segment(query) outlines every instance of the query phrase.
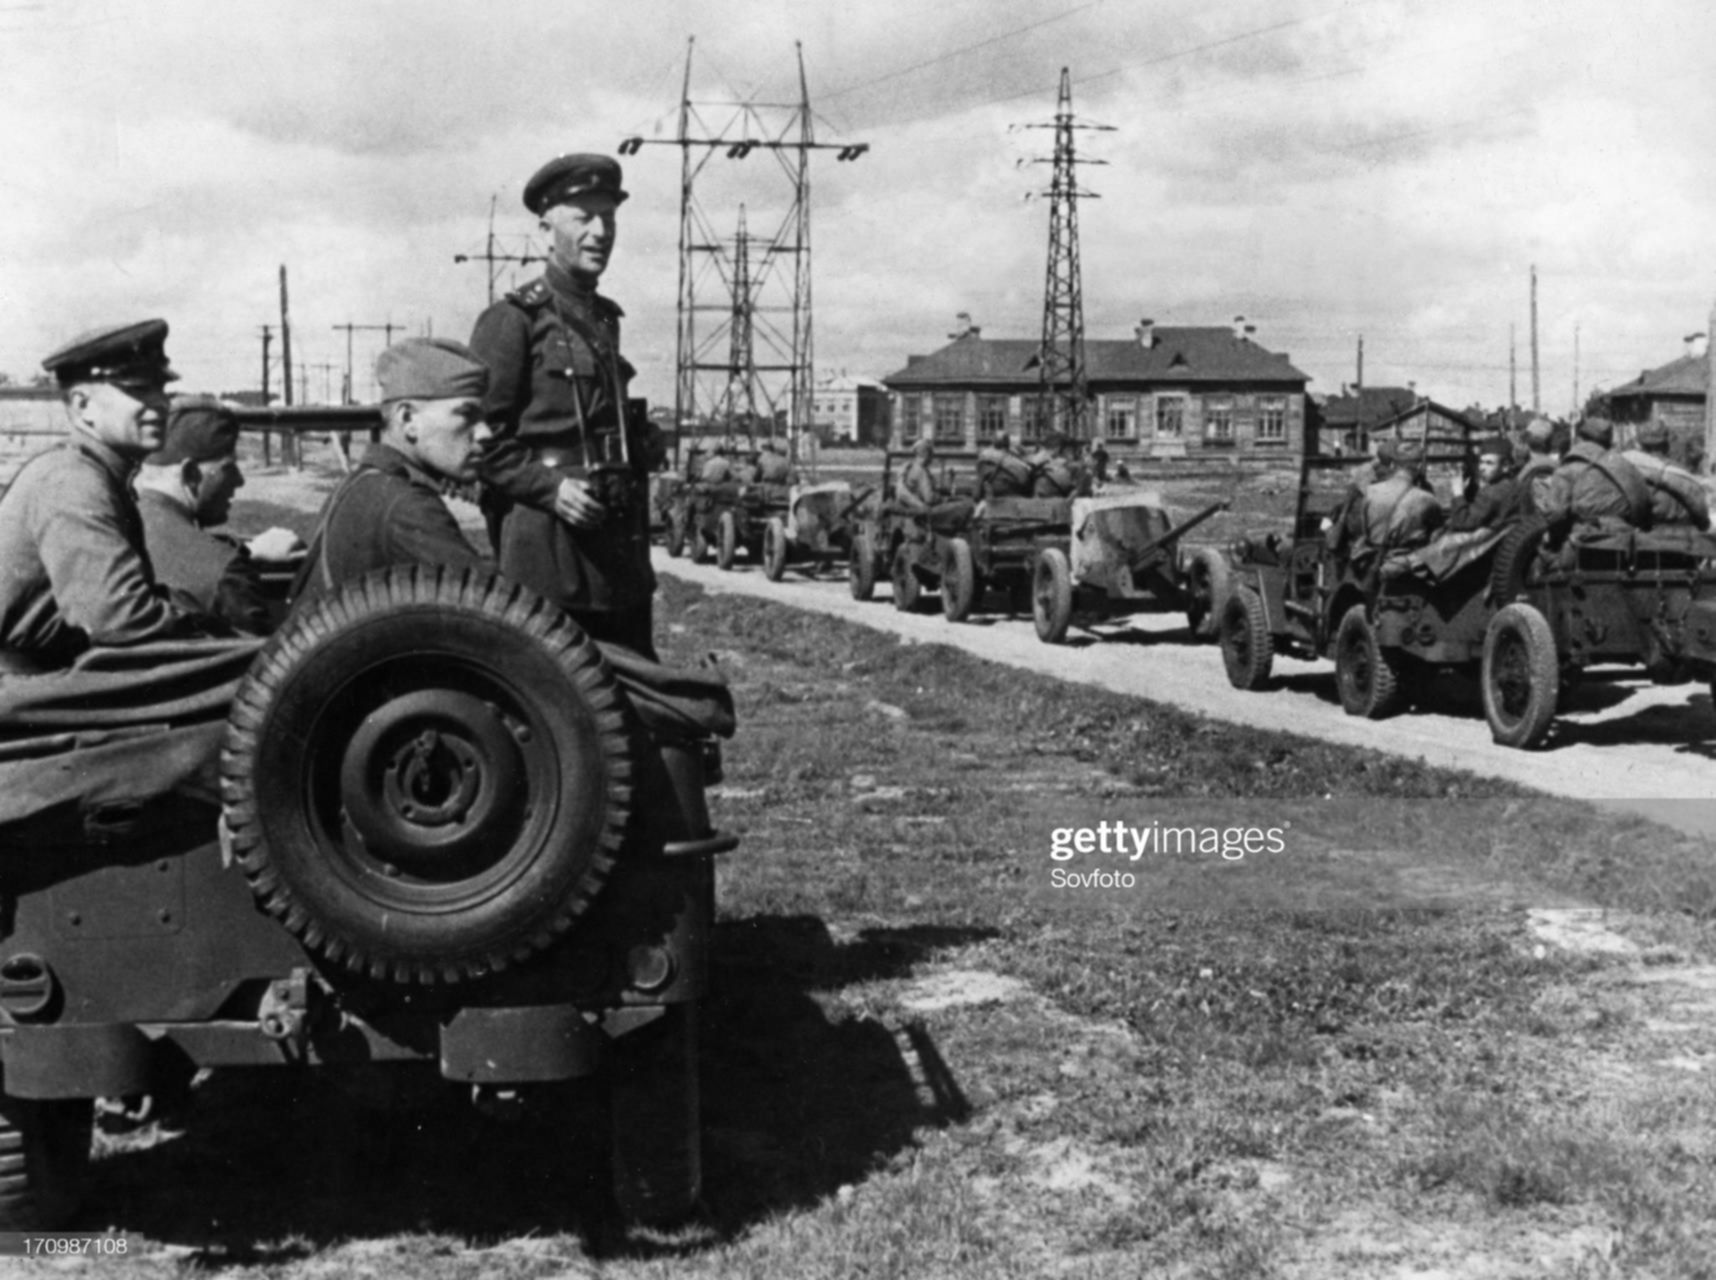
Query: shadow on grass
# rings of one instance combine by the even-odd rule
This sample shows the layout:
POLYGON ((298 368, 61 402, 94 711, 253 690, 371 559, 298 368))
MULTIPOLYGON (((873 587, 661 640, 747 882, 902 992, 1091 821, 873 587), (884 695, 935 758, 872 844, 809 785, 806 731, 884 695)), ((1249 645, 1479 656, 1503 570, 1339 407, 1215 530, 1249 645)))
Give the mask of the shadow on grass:
MULTIPOLYGON (((81 1226, 111 1225, 189 1250, 188 1265, 202 1271, 287 1264, 355 1240, 388 1241, 395 1262, 412 1249, 482 1248, 525 1236, 577 1235, 594 1251, 611 1252, 618 1238, 608 1186, 604 1092, 595 1081, 538 1087, 509 1122, 477 1113, 463 1088, 440 1080, 433 1064, 412 1064, 375 1074, 285 1068, 218 1071, 193 1092, 181 1129, 162 1129, 153 1141, 126 1139, 94 1166, 81 1226), (456 1245, 409 1240, 413 1235, 452 1236, 456 1245)), ((896 1029, 818 1002, 848 985, 902 975, 934 951, 990 936, 991 930, 929 926, 867 930, 851 941, 835 941, 817 917, 755 917, 717 926, 712 991, 701 1015, 704 1185, 713 1235, 655 1246, 631 1240, 629 1251, 681 1253, 710 1245, 785 1210, 811 1205, 864 1178, 911 1144, 915 1130, 960 1120, 967 1110, 958 1081, 922 1028, 896 1029)))

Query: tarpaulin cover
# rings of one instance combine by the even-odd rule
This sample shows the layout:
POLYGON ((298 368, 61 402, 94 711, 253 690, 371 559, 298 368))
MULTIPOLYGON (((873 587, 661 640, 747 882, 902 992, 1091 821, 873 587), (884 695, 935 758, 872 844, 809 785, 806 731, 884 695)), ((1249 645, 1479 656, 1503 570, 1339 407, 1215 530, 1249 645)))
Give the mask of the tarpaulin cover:
POLYGON ((1382 577, 1391 580, 1408 576, 1415 576, 1434 582, 1445 581, 1471 565, 1489 556, 1512 529, 1505 526, 1499 529, 1480 529, 1445 533, 1426 546, 1412 551, 1396 551, 1388 553, 1381 567, 1382 577))
POLYGON ((736 715, 731 691, 724 675, 710 665, 694 668, 675 668, 647 659, 630 648, 605 642, 597 644, 643 724, 652 730, 693 736, 712 735, 731 737, 736 727, 736 715))
POLYGON ((825 537, 841 526, 852 503, 851 485, 844 481, 832 481, 792 488, 786 527, 787 536, 794 542, 813 543, 820 532, 825 537))
POLYGON ((1176 521, 1162 505, 1159 494, 1150 490, 1073 499, 1071 516, 1073 536, 1071 546, 1070 567, 1074 582, 1117 581, 1119 570, 1133 566, 1146 547, 1169 532, 1176 521))
POLYGON ((70 668, 41 675, 0 677, 0 843, 6 826, 73 802, 86 814, 107 807, 130 807, 182 790, 212 798, 219 747, 231 701, 262 639, 169 641, 131 647, 89 650, 70 668))

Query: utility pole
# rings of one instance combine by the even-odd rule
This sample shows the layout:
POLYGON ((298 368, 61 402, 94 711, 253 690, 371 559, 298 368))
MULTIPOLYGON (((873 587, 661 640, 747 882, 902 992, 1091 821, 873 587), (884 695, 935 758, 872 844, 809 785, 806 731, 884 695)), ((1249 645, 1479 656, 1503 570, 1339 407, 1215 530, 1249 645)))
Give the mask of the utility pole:
POLYGON ((1530 269, 1530 344, 1532 391, 1532 408, 1534 412, 1541 412, 1537 277, 1534 263, 1530 269))
POLYGON ((813 316, 811 278, 810 152, 834 149, 837 161, 854 161, 870 149, 867 143, 817 143, 800 45, 797 49, 798 97, 796 102, 769 103, 756 100, 694 103, 690 94, 694 41, 689 41, 674 139, 625 138, 617 146, 621 156, 637 154, 645 145, 675 146, 681 150, 678 315, 675 406, 676 434, 731 399, 728 387, 711 388, 710 373, 729 366, 711 358, 725 336, 731 351, 733 310, 729 298, 716 305, 699 302, 712 274, 730 287, 736 267, 696 194, 696 181, 718 150, 731 160, 743 160, 756 151, 772 151, 790 185, 788 209, 772 236, 759 237, 764 251, 748 263, 753 310, 791 310, 791 323, 784 330, 771 324, 753 327, 753 339, 773 356, 753 368, 774 377, 756 382, 771 420, 785 402, 790 440, 796 453, 798 432, 809 428, 813 390, 813 316), (719 108, 733 113, 719 130, 709 127, 699 108, 719 108), (711 334, 699 334, 698 313, 721 315, 711 334), (714 254, 715 272, 701 269, 700 255, 714 254), (761 305, 764 296, 778 298, 783 305, 761 305))
POLYGON ((1704 454, 1704 469, 1707 475, 1716 467, 1716 304, 1713 305, 1706 331, 1706 368, 1704 454))
POLYGON ((1049 191, 1041 192, 1051 200, 1048 253, 1045 279, 1037 406, 1034 425, 1038 433, 1059 430, 1077 439, 1086 438, 1090 394, 1085 353, 1077 205, 1079 197, 1096 198, 1096 193, 1079 189, 1075 166, 1107 162, 1077 156, 1074 140, 1076 130, 1113 131, 1113 127, 1075 121, 1072 109, 1070 70, 1062 67, 1055 120, 1051 125, 1033 124, 1025 128, 1052 128, 1056 134, 1053 160, 1034 160, 1054 166, 1049 191))
MULTIPOLYGON (((269 355, 272 338, 272 326, 262 324, 260 328, 261 338, 261 371, 260 386, 262 403, 265 408, 271 401, 270 390, 270 360, 269 355)), ((265 465, 272 465, 272 431, 264 427, 262 433, 265 465)))
POLYGON ((1580 382, 1580 326, 1576 322, 1574 338, 1572 417, 1577 416, 1580 411, 1579 386, 1580 382))
POLYGON ((1509 335, 1509 409, 1518 409, 1517 378, 1517 356, 1516 325, 1510 322, 1509 335))
MULTIPOLYGON (((284 404, 289 407, 294 403, 288 295, 287 268, 283 263, 279 268, 279 280, 282 348, 282 378, 284 394, 284 404)), ((296 435, 288 431, 282 437, 282 460, 297 470, 301 465, 301 456, 296 435)))
POLYGON ((347 338, 345 372, 346 391, 342 403, 349 404, 355 403, 354 367, 353 358, 353 334, 357 331, 376 331, 384 333, 384 346, 391 346, 391 332, 406 329, 403 324, 397 325, 390 321, 380 324, 359 324, 351 323, 332 325, 333 330, 345 332, 347 338))
POLYGON ((453 260, 457 263, 480 261, 487 265, 487 298, 490 305, 495 302, 499 263, 513 263, 524 265, 547 260, 542 255, 497 253, 497 237, 495 231, 496 205, 498 198, 492 195, 485 251, 479 255, 455 254, 453 260))
POLYGON ((1356 389, 1362 394, 1364 383, 1364 339, 1361 333, 1357 339, 1356 366, 1356 389))

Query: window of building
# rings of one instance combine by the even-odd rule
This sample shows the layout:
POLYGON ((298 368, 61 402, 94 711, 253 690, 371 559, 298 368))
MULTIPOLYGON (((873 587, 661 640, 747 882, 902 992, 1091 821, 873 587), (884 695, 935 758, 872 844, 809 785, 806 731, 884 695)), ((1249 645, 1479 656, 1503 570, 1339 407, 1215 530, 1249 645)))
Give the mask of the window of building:
POLYGON ((996 395, 982 395, 977 398, 977 437, 979 441, 992 441, 1006 430, 1008 405, 1007 397, 996 395))
POLYGON ((934 439, 939 442, 962 441, 964 436, 964 395, 958 393, 933 395, 933 423, 934 439))
POLYGON ((1208 399, 1205 405, 1205 443, 1220 445, 1228 445, 1234 443, 1234 403, 1230 397, 1208 399))
POLYGON ((1040 440, 1046 432, 1045 424, 1047 417, 1043 400, 1035 395, 1028 395, 1021 398, 1020 436, 1022 441, 1033 442, 1040 440))
POLYGON ((1287 403, 1285 397, 1264 396, 1259 398, 1256 440, 1258 444, 1284 444, 1287 440, 1287 403))
POLYGON ((908 394, 900 397, 901 419, 900 433, 902 442, 909 443, 916 441, 919 437, 921 429, 921 419, 920 400, 918 396, 908 394))
POLYGON ((1108 439, 1130 440, 1136 437, 1138 426, 1138 407, 1137 398, 1133 396, 1108 396, 1106 404, 1105 433, 1108 439))
POLYGON ((1156 409, 1155 432, 1158 437, 1169 438, 1181 438, 1184 434, 1186 395, 1179 393, 1166 393, 1156 395, 1156 409))

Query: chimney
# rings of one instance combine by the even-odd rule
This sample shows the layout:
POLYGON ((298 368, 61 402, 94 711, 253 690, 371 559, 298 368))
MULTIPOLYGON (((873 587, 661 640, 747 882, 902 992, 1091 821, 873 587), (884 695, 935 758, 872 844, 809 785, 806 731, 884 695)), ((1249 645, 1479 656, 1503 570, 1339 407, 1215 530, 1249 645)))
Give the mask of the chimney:
POLYGON ((1684 339, 1685 347, 1685 356, 1689 358, 1695 358, 1706 353, 1707 347, 1700 345, 1707 341, 1707 334, 1700 332, 1686 335, 1684 339))
POLYGON ((979 337, 981 333, 981 328, 973 323, 971 314, 967 312, 961 312, 956 314, 956 331, 947 336, 956 340, 967 337, 979 337))
POLYGON ((1253 336, 1256 332, 1256 325, 1252 324, 1246 324, 1243 329, 1244 338, 1249 341, 1253 340, 1253 336))
POLYGON ((1152 349, 1156 343, 1156 336, 1154 330, 1154 320, 1150 318, 1143 318, 1135 328, 1135 336, 1141 347, 1147 350, 1152 349))
POLYGON ((1242 315, 1235 315, 1232 324, 1232 332, 1235 340, 1243 340, 1244 334, 1245 317, 1242 315))

